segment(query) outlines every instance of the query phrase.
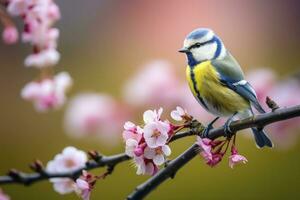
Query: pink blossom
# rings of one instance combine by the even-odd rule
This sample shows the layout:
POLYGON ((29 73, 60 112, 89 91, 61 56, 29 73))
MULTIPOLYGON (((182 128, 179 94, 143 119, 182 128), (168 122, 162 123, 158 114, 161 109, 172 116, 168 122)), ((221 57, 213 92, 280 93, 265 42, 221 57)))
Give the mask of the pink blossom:
POLYGON ((60 58, 60 56, 56 49, 50 48, 51 49, 44 50, 37 53, 32 54, 28 56, 25 60, 25 66, 31 66, 39 68, 42 68, 51 66, 56 65, 60 58))
MULTIPOLYGON (((265 109, 270 110, 264 102, 267 96, 268 96, 273 100, 281 107, 296 105, 300 102, 300 94, 299 96, 300 85, 299 81, 294 78, 290 78, 276 83, 276 80, 278 75, 270 69, 258 69, 251 72, 247 73, 247 79, 251 84, 254 88, 257 94, 259 100, 262 104, 265 109)), ((280 122, 272 124, 266 127, 267 132, 275 142, 275 146, 278 146, 282 148, 286 148, 292 145, 297 141, 296 137, 298 137, 297 131, 300 127, 300 120, 297 118, 289 120, 280 122)))
POLYGON ((154 148, 165 145, 167 141, 168 137, 168 134, 170 130, 170 124, 160 121, 156 121, 158 122, 151 122, 145 125, 144 130, 144 137, 147 144, 150 148, 154 148))
POLYGON ((72 84, 72 80, 68 73, 64 72, 61 72, 51 79, 45 79, 40 82, 32 82, 27 84, 22 90, 21 95, 23 99, 33 102, 36 109, 39 111, 43 112, 53 108, 56 109, 61 107, 65 102, 65 92, 66 92, 68 88, 70 88, 72 84))
POLYGON ((76 193, 84 200, 89 200, 90 198, 91 189, 89 184, 86 180, 82 179, 80 179, 80 178, 76 180, 76 186, 77 190, 76 190, 77 192, 76 193))
POLYGON ((151 175, 151 176, 155 174, 158 170, 158 167, 152 162, 148 160, 146 160, 142 157, 134 157, 134 161, 137 168, 137 170, 136 174, 139 175, 151 175))
POLYGON ((144 154, 145 158, 153 160, 154 164, 157 165, 162 165, 165 161, 165 156, 169 156, 171 154, 171 150, 169 146, 168 145, 164 145, 159 147, 153 148, 146 147, 144 151, 144 154))
POLYGON ((0 189, 0 200, 10 200, 10 197, 1 190, 1 187, 0 189))
POLYGON ((47 67, 55 65, 58 61, 60 57, 56 49, 57 44, 57 39, 59 35, 59 30, 52 28, 53 23, 60 18, 60 12, 58 7, 53 0, 10 0, 8 3, 7 12, 14 16, 21 16, 24 21, 24 31, 22 34, 23 41, 31 43, 35 50, 33 54, 28 56, 25 61, 25 66, 31 66, 39 68, 47 67))
POLYGON ((83 169, 82 176, 76 180, 75 188, 75 192, 84 200, 88 200, 90 199, 90 195, 94 185, 96 181, 96 180, 95 176, 94 176, 88 172, 84 170, 83 169))
MULTIPOLYGON (((285 148, 295 144, 297 140, 296 137, 298 137, 297 131, 300 127, 300 118, 293 118, 293 119, 285 121, 274 123, 267 127, 267 131, 275 142, 275 144, 279 145, 280 147, 285 148)), ((294 79, 289 79, 276 84, 269 92, 267 95, 271 97, 280 107, 286 107, 295 105, 299 104, 300 100, 300 84, 298 80, 294 79)))
POLYGON ((3 41, 7 44, 13 44, 17 42, 18 38, 18 32, 16 28, 17 27, 12 26, 8 26, 6 27, 5 27, 3 32, 2 35, 3 41))
POLYGON ((201 149, 200 155, 207 161, 212 160, 212 152, 211 154, 212 147, 211 142, 212 142, 211 140, 207 138, 203 138, 203 140, 201 137, 197 136, 197 140, 196 144, 198 144, 198 145, 201 149))
POLYGON ((176 99, 178 94, 177 93, 179 81, 174 69, 175 67, 171 65, 168 61, 162 60, 155 60, 143 66, 125 85, 123 92, 125 101, 131 105, 140 107, 146 105, 157 105, 172 106, 173 102, 173 99, 176 99))
MULTIPOLYGON (((88 159, 84 151, 78 150, 74 147, 66 147, 62 152, 61 154, 57 154, 54 159, 48 162, 46 169, 47 172, 52 173, 63 173, 72 172, 84 167, 88 159)), ((74 191, 74 181, 68 178, 53 178, 49 181, 53 183, 53 186, 55 191, 61 194, 66 194, 74 191)))
MULTIPOLYGON (((65 128, 67 133, 71 136, 79 138, 84 136, 91 135, 98 136, 106 141, 110 141, 109 144, 114 144, 118 139, 119 135, 117 133, 121 132, 122 124, 125 120, 127 116, 126 110, 115 100, 110 96, 105 94, 97 93, 83 93, 74 97, 70 102, 66 110, 65 117, 65 128)), ((128 132, 130 131, 124 130, 128 132)))
POLYGON ((234 166, 235 165, 239 163, 244 163, 244 164, 249 161, 243 156, 238 154, 238 152, 236 148, 234 147, 233 147, 231 152, 232 152, 230 157, 229 158, 229 165, 232 169, 234 166))
POLYGON ((265 102, 266 97, 268 93, 274 86, 276 82, 276 73, 272 70, 268 68, 261 68, 246 73, 247 80, 252 86, 254 88, 259 101, 260 102, 262 103, 265 102))
POLYGON ((126 145, 125 152, 128 156, 132 157, 137 156, 141 156, 143 153, 143 151, 138 148, 138 141, 134 139, 127 139, 126 141, 126 145))
POLYGON ((149 110, 145 111, 143 115, 143 119, 145 123, 146 124, 152 122, 156 122, 160 120, 162 112, 163 112, 163 109, 161 108, 158 110, 149 110))
POLYGON ((27 0, 9 0, 8 8, 7 9, 10 14, 14 16, 23 15, 27 11, 28 7, 28 5, 29 1, 27 0))
POLYGON ((170 115, 172 116, 170 117, 176 121, 182 121, 187 115, 188 117, 187 111, 185 110, 179 106, 178 107, 177 105, 176 110, 171 111, 170 115))
POLYGON ((222 161, 223 155, 224 154, 219 153, 215 153, 213 154, 212 155, 212 159, 206 160, 206 164, 207 164, 212 167, 216 166, 216 165, 222 161))
POLYGON ((138 142, 142 139, 143 129, 141 127, 137 126, 133 123, 128 121, 124 125, 123 137, 124 141, 127 141, 129 139, 133 139, 137 141, 138 142))

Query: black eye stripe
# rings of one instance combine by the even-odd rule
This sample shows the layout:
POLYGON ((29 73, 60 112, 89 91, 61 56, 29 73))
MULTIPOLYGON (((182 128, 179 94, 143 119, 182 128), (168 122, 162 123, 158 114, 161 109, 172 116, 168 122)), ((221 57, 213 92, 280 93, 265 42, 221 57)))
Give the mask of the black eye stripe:
POLYGON ((199 48, 199 47, 204 45, 204 43, 197 43, 193 44, 193 45, 188 48, 190 49, 195 48, 199 48))
POLYGON ((192 45, 188 48, 189 50, 193 48, 198 48, 204 45, 209 43, 213 43, 214 42, 214 38, 210 40, 202 43, 196 43, 192 45))

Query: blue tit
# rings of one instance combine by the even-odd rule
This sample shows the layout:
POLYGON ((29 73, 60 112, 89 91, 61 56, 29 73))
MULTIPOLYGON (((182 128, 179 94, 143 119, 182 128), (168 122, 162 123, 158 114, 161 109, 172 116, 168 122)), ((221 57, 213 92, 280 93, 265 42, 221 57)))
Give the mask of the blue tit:
MULTIPOLYGON (((206 136, 213 123, 220 117, 230 117, 225 124, 225 132, 229 134, 231 132, 229 126, 234 116, 249 117, 254 115, 252 108, 253 106, 259 113, 266 113, 259 103, 255 92, 251 85, 245 80, 243 72, 239 64, 225 47, 222 41, 212 30, 205 28, 199 28, 188 34, 184 41, 183 48, 178 51, 186 54, 188 64, 186 68, 186 75, 190 89, 197 100, 206 110, 216 116, 216 119, 211 122, 207 127, 206 131, 204 132, 206 136)), ((251 128, 257 145, 260 148, 266 146, 270 147, 274 146, 262 128, 251 128)))

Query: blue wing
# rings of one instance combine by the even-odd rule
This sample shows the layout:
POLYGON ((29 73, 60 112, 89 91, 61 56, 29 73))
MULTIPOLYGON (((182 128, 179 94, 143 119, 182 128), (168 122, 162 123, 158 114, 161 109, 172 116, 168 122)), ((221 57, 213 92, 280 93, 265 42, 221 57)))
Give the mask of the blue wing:
POLYGON ((235 81, 236 80, 231 80, 225 77, 221 77, 221 83, 225 85, 227 87, 234 91, 244 98, 251 102, 252 104, 256 109, 258 111, 261 113, 265 113, 265 111, 259 103, 255 92, 252 86, 245 80, 235 81))
POLYGON ((220 76, 220 80, 223 85, 229 88, 234 91, 247 100, 250 101, 253 106, 261 113, 265 113, 264 109, 262 108, 257 99, 256 93, 252 87, 244 78, 243 72, 238 63, 234 58, 228 51, 227 54, 224 59, 220 60, 214 60, 213 59, 212 64, 218 72, 220 76))

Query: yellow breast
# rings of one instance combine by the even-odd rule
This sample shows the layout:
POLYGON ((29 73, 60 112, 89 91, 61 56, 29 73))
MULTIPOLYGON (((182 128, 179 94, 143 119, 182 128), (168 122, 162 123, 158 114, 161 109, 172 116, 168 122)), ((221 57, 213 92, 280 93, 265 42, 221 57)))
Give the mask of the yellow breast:
POLYGON ((188 66, 186 70, 186 74, 189 85, 194 95, 200 102, 203 101, 207 110, 211 112, 216 115, 230 115, 236 112, 242 111, 249 108, 249 102, 232 90, 225 86, 221 84, 219 74, 213 66, 212 66, 210 61, 206 61, 197 65, 192 68, 188 66))

